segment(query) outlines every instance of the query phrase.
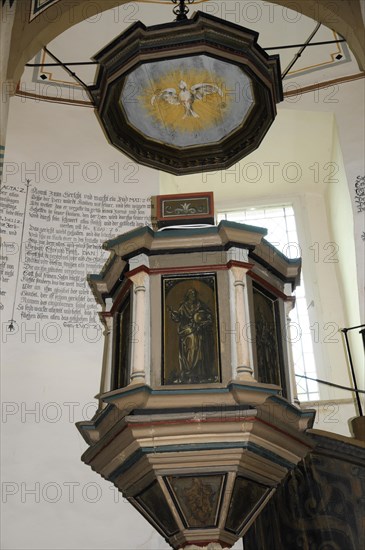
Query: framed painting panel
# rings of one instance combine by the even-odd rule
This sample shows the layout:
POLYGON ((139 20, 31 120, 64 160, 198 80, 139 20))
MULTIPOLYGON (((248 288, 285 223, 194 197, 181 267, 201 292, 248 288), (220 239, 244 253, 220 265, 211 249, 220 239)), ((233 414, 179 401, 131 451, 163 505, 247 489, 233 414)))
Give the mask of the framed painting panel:
POLYGON ((168 476, 164 479, 184 526, 190 529, 207 529, 217 527, 223 498, 226 481, 226 475, 222 474, 207 475, 206 473, 194 476, 188 475, 180 475, 168 476))
POLYGON ((256 354, 257 359, 258 381, 264 383, 274 384, 282 387, 283 396, 287 395, 284 363, 282 349, 282 338, 280 326, 280 318, 279 305, 276 297, 259 285, 253 284, 253 302, 254 306, 256 354))
POLYGON ((115 340, 114 361, 112 375, 112 389, 116 389, 124 387, 129 383, 130 369, 130 351, 131 329, 131 299, 130 292, 128 292, 123 301, 119 310, 116 314, 115 323, 115 328, 114 328, 116 336, 115 340))
POLYGON ((271 489, 255 481, 238 476, 235 481, 232 495, 227 515, 225 527, 227 530, 237 534, 241 532, 243 528, 257 511, 267 496, 271 489))
POLYGON ((136 496, 130 499, 131 501, 150 523, 166 536, 171 536, 179 530, 175 519, 168 505, 167 505, 165 496, 157 480, 156 480, 136 496))
POLYGON ((219 338, 219 331, 216 274, 203 274, 162 277, 162 384, 196 384, 221 382, 219 338))

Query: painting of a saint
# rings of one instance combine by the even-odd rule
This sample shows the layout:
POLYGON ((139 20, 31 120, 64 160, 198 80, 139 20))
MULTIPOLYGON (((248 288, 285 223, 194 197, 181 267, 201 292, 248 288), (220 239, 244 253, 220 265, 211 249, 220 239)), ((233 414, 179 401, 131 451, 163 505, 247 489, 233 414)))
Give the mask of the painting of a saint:
POLYGON ((208 382, 219 382, 219 377, 217 339, 217 320, 215 298, 215 280, 213 276, 193 279, 187 278, 172 278, 164 281, 165 285, 165 322, 164 379, 167 384, 186 384, 208 382))
POLYGON ((279 315, 275 299, 275 297, 270 297, 255 285, 253 290, 256 342, 256 348, 258 375, 258 379, 260 382, 279 385, 283 388, 283 395, 286 396, 286 385, 279 343, 281 339, 279 323, 279 315))

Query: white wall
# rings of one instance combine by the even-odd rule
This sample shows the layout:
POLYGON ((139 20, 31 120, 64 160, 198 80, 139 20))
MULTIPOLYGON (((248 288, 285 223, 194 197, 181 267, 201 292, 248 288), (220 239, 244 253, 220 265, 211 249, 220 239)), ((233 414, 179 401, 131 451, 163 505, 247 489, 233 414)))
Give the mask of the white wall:
MULTIPOLYGON (((351 197, 348 186, 343 158, 339 142, 337 125, 335 123, 334 128, 333 151, 333 159, 339 168, 338 181, 327 187, 326 194, 326 201, 330 230, 333 240, 339 245, 339 261, 336 267, 339 281, 341 294, 344 298, 344 303, 346 323, 346 327, 357 326, 361 324, 360 310, 357 298, 357 286, 356 272, 353 268, 356 263, 356 256, 355 243, 352 237, 354 230, 354 223, 352 223, 352 212, 351 197)), ((365 378, 364 351, 361 337, 357 330, 348 332, 353 360, 359 388, 365 388, 365 378)))
MULTIPOLYGON (((41 323, 39 343, 34 342, 38 335, 27 332, 34 330, 36 321, 25 322, 23 329, 7 335, 7 322, 10 318, 15 284, 7 286, 8 295, 1 313, 2 329, 1 361, 2 415, 2 547, 10 550, 29 549, 120 549, 143 548, 147 550, 169 547, 152 527, 128 504, 99 476, 81 462, 80 457, 87 447, 74 425, 76 421, 89 418, 94 414, 97 402, 93 397, 99 390, 102 355, 102 339, 94 343, 89 342, 76 330, 74 343, 70 342, 69 332, 63 327, 60 342, 52 343, 43 337, 41 323)), ((137 175, 139 183, 114 182, 114 172, 108 168, 116 162, 121 165, 121 174, 127 159, 107 143, 92 110, 12 98, 9 118, 6 155, 7 169, 7 185, 22 185, 22 162, 28 172, 38 161, 41 166, 41 177, 37 186, 46 189, 101 193, 115 193, 147 196, 158 193, 158 173, 140 168, 137 175), (99 183, 93 184, 81 179, 79 170, 73 184, 69 180, 63 162, 79 162, 81 167, 90 162, 98 162, 104 175, 99 183), (48 162, 58 162, 62 169, 62 179, 52 185, 42 177, 42 169, 48 162), (13 176, 8 175, 15 165, 20 170, 13 176)), ((16 309, 15 318, 19 330, 22 322, 16 309)), ((115 230, 116 234, 123 232, 126 228, 120 227, 115 230)), ((27 174, 34 181, 34 175, 27 174)))
MULTIPOLYGON (((365 113, 365 92, 364 79, 360 79, 330 86, 321 90, 309 92, 287 100, 283 103, 283 108, 294 111, 312 109, 327 113, 333 113, 336 130, 338 134, 338 142, 333 152, 333 161, 338 163, 339 169, 344 171, 347 181, 353 216, 351 216, 347 198, 344 207, 348 213, 348 224, 353 226, 353 237, 351 241, 355 243, 357 286, 361 321, 364 323, 365 315, 365 297, 364 293, 365 281, 364 241, 360 238, 365 229, 365 219, 364 212, 359 213, 355 205, 355 183, 357 176, 363 176, 365 172, 364 150, 365 146, 365 127, 364 123, 365 113), (343 162, 339 160, 341 155, 343 162)), ((311 140, 318 138, 314 131, 308 138, 311 140)))

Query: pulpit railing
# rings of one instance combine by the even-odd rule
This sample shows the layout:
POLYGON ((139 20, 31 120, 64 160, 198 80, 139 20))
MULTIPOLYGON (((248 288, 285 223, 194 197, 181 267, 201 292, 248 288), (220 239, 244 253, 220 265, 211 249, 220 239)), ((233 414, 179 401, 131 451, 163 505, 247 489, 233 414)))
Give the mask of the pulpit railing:
POLYGON ((364 349, 365 352, 365 324, 354 326, 352 327, 344 328, 341 330, 344 335, 349 362, 355 394, 358 412, 359 416, 363 416, 362 407, 359 394, 360 393, 358 389, 355 371, 351 352, 350 343, 348 337, 348 332, 353 330, 360 329, 359 333, 362 337, 364 349))

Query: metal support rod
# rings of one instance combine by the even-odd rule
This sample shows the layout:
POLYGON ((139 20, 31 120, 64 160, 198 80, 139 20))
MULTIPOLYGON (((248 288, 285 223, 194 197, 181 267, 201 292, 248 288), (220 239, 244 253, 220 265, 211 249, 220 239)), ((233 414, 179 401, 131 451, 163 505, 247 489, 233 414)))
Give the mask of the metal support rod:
POLYGON ((297 44, 295 44, 279 46, 275 46, 264 48, 262 48, 266 51, 273 50, 287 49, 294 48, 300 48, 304 46, 307 47, 323 45, 339 43, 346 42, 346 40, 344 39, 341 39, 337 40, 323 41, 311 43, 297 44))
POLYGON ((363 325, 352 326, 354 327, 349 327, 345 329, 343 329, 347 331, 354 330, 359 328, 363 329, 359 331, 359 334, 361 334, 363 342, 364 352, 365 350, 365 324, 361 324, 363 325))
POLYGON ((357 393, 365 394, 365 390, 356 389, 341 385, 315 378, 311 377, 305 375, 295 374, 296 377, 304 378, 305 379, 315 381, 322 384, 352 392, 357 393))
POLYGON ((301 56, 301 55, 309 43, 317 32, 321 26, 321 23, 318 23, 315 28, 314 30, 309 37, 306 42, 295 55, 293 59, 289 64, 282 74, 281 76, 282 80, 288 74, 290 70, 297 61, 301 56))
MULTIPOLYGON (((262 48, 266 51, 286 49, 295 48, 299 48, 303 46, 317 46, 331 44, 346 42, 345 38, 338 40, 334 40, 317 42, 313 43, 303 44, 294 44, 262 48)), ((28 67, 42 67, 65 66, 69 67, 72 66, 97 65, 100 63, 94 61, 79 61, 81 62, 47 63, 26 63, 25 66, 28 67)))
POLYGON ((77 80, 84 89, 89 93, 89 89, 87 85, 72 71, 59 59, 53 54, 44 46, 44 51, 58 63, 65 69, 68 74, 77 80))
POLYGON ((363 342, 364 352, 365 350, 365 329, 361 329, 363 330, 359 331, 359 334, 361 334, 363 342))
POLYGON ((40 67, 59 66, 64 66, 62 67, 71 66, 79 65, 77 66, 90 65, 98 65, 98 62, 88 61, 84 62, 70 62, 64 63, 60 62, 50 63, 28 63, 24 66, 29 67, 40 67))
POLYGON ((360 328, 365 328, 365 324, 361 324, 363 325, 359 325, 355 326, 342 329, 343 331, 347 331, 354 330, 360 328))
MULTIPOLYGON (((355 372, 353 363, 352 358, 347 332, 356 327, 352 327, 349 329, 345 328, 341 330, 343 333, 345 337, 346 344, 349 361, 352 376, 353 380, 353 383, 355 390, 358 390, 355 372)), ((360 399, 359 394, 360 393, 356 392, 356 399, 358 410, 359 416, 363 416, 362 408, 360 399)), ((359 328, 361 327, 357 327, 355 328, 359 328)))

